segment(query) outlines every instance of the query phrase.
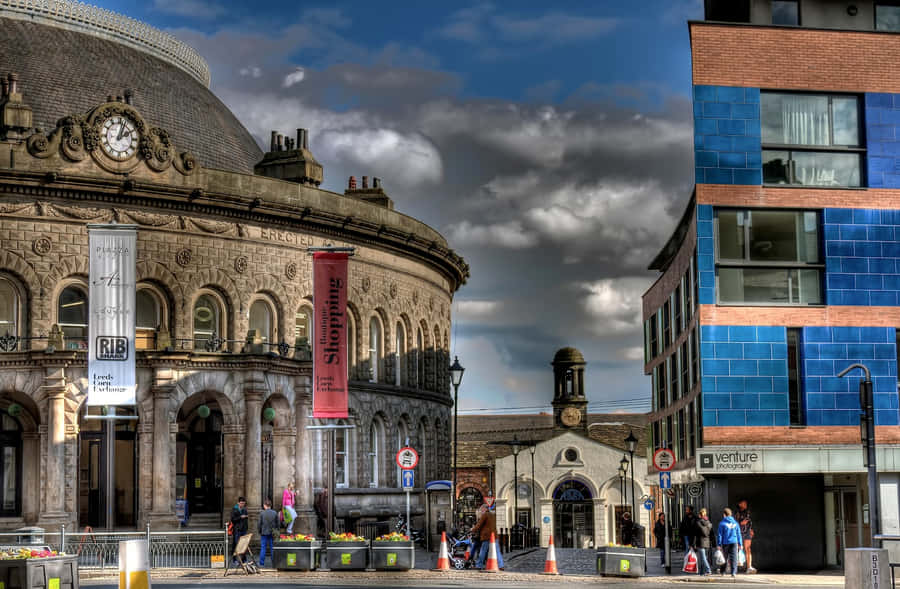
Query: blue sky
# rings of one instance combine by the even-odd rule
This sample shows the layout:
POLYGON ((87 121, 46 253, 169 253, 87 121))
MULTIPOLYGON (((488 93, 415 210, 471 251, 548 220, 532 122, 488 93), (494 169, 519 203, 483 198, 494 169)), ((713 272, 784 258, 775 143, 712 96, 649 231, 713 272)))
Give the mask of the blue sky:
POLYGON ((656 277, 645 268, 661 247, 686 205, 692 182, 692 141, 689 46, 686 19, 702 17, 702 0, 623 2, 345 2, 313 3, 204 0, 99 1, 100 5, 166 30, 195 47, 210 64, 213 89, 260 142, 274 129, 310 128, 310 148, 325 168, 325 188, 342 192, 348 175, 380 176, 397 209, 421 219, 442 232, 471 265, 471 279, 454 298, 452 350, 467 369, 460 393, 460 411, 530 411, 548 407, 552 397, 551 359, 558 348, 569 345, 579 348, 587 359, 586 385, 591 411, 649 410, 650 382, 642 373, 640 297, 656 277))

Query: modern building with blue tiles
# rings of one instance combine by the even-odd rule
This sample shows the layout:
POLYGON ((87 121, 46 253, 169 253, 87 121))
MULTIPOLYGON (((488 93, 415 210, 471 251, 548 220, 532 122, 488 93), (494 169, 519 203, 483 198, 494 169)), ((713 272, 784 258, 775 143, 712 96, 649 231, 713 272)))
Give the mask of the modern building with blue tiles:
POLYGON ((870 545, 870 501, 860 435, 859 370, 840 378, 846 367, 863 363, 872 376, 881 533, 900 535, 900 403, 898 399, 898 348, 900 321, 900 71, 892 65, 900 59, 900 7, 897 2, 706 0, 704 21, 689 23, 692 52, 695 188, 676 230, 649 267, 661 274, 642 299, 645 324, 645 372, 652 378, 651 449, 673 448, 677 459, 669 514, 681 514, 684 506, 706 507, 716 522, 727 505, 735 510, 742 499, 749 503, 754 529, 751 565, 761 571, 843 566, 843 549, 870 545))

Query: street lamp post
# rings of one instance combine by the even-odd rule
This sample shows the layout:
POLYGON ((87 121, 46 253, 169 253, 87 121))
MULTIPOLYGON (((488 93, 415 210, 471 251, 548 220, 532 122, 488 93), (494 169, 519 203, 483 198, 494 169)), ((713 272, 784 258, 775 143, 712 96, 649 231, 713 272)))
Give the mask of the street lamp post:
POLYGON ((861 363, 854 363, 836 375, 842 377, 852 370, 859 368, 864 372, 864 379, 859 382, 860 411, 860 429, 864 452, 864 461, 867 468, 867 476, 870 519, 871 547, 878 547, 881 540, 876 540, 876 536, 880 535, 880 501, 877 477, 877 471, 875 445, 875 430, 873 386, 869 369, 861 363))
POLYGON ((457 489, 457 465, 458 443, 458 391, 463 375, 465 368, 459 364, 458 357, 455 355, 453 364, 448 367, 450 375, 451 382, 454 388, 454 411, 453 434, 453 489, 451 495, 452 500, 453 528, 459 528, 457 489))
POLYGON ((531 488, 531 532, 532 536, 531 543, 533 545, 537 544, 534 537, 534 530, 538 527, 535 526, 536 520, 535 489, 535 465, 534 458, 536 450, 536 445, 533 445, 529 448, 531 456, 531 467, 532 469, 530 486, 531 488))
MULTIPOLYGON (((624 511, 625 499, 625 486, 624 482, 626 474, 626 466, 628 462, 624 455, 617 470, 619 478, 620 502, 620 506, 624 511)), ((619 540, 622 538, 620 536, 619 540)))
POLYGON ((634 453, 638 440, 634 435, 631 429, 629 435, 625 440, 625 444, 630 456, 631 472, 631 496, 632 518, 635 524, 637 524, 637 518, 635 502, 634 461, 634 453))

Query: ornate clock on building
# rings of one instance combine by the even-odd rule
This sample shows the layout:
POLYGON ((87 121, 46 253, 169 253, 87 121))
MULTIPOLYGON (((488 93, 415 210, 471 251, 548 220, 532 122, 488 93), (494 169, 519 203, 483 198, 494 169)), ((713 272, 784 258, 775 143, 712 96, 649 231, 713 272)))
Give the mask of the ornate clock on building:
POLYGON ((572 407, 566 407, 561 414, 561 420, 564 425, 571 427, 578 425, 581 421, 582 413, 578 408, 572 407))
POLYGON ((115 115, 103 121, 100 137, 103 150, 108 156, 118 161, 123 161, 128 159, 136 153, 139 140, 139 134, 133 120, 126 116, 115 115))

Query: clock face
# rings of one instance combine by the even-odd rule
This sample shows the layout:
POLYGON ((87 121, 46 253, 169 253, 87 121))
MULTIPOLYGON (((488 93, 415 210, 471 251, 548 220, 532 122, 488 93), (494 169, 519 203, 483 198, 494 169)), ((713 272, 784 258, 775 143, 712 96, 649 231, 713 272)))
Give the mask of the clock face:
POLYGON ((581 419, 581 411, 578 409, 573 407, 569 407, 564 409, 561 415, 561 419, 564 425, 571 427, 576 425, 580 423, 581 419))
POLYGON ((128 117, 115 115, 104 121, 101 131, 101 142, 104 152, 110 157, 119 161, 123 161, 133 156, 136 152, 139 138, 134 122, 128 117))

